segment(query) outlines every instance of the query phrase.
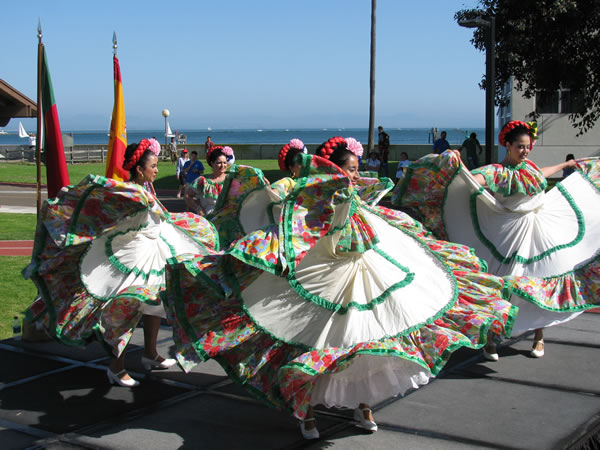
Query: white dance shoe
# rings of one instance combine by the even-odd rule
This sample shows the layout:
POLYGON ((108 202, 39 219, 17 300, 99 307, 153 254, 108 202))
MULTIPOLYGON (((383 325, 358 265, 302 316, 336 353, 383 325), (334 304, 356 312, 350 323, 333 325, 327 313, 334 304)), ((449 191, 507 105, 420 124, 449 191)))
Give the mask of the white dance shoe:
POLYGON ((124 387, 132 387, 139 386, 140 382, 132 378, 126 379, 122 379, 119 377, 127 373, 125 369, 117 373, 113 373, 111 369, 107 367, 107 371, 106 371, 108 379, 111 384, 115 384, 124 387))
POLYGON ((160 370, 167 369, 171 367, 176 364, 176 360, 170 358, 159 361, 160 355, 157 354, 154 359, 148 358, 144 356, 141 357, 141 362, 143 366, 146 370, 160 370))
POLYGON ((305 423, 308 422, 313 422, 317 419, 313 418, 309 418, 301 422, 300 425, 301 432, 303 437, 308 440, 315 439, 319 439, 320 435, 316 426, 316 424, 314 428, 307 430, 305 427, 305 423))
POLYGON ((364 412, 367 411, 371 412, 370 408, 358 408, 354 410, 354 419, 356 422, 356 426, 357 426, 366 430, 374 432, 379 428, 375 422, 364 417, 364 412))

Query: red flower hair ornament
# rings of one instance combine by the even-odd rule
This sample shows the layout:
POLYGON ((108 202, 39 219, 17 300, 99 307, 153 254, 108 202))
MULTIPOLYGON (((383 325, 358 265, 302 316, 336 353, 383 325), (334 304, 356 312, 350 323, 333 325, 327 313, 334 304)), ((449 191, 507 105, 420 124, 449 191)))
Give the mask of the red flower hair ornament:
POLYGON ((538 138, 537 131, 537 124, 535 121, 526 123, 526 122, 515 120, 511 121, 504 125, 498 137, 499 144, 505 147, 507 146, 506 137, 508 133, 515 129, 520 128, 524 128, 527 132, 530 137, 530 151, 538 138))
POLYGON ((318 152, 318 156, 320 156, 326 159, 330 159, 331 154, 333 154, 335 150, 340 149, 344 149, 348 150, 354 154, 359 159, 363 154, 363 148, 362 144, 355 139, 350 137, 346 138, 337 136, 331 138, 323 144, 321 146, 318 152))
POLYGON ((137 163, 146 150, 151 150, 157 157, 160 153, 161 149, 160 145, 157 140, 151 138, 149 139, 142 139, 128 161, 123 164, 123 169, 128 171, 132 169, 137 163))
POLYGON ((307 149, 303 142, 299 139, 292 139, 289 143, 283 146, 279 153, 278 158, 278 162, 280 169, 284 172, 288 171, 285 165, 285 160, 288 153, 291 149, 297 149, 302 151, 302 153, 307 154, 307 149))

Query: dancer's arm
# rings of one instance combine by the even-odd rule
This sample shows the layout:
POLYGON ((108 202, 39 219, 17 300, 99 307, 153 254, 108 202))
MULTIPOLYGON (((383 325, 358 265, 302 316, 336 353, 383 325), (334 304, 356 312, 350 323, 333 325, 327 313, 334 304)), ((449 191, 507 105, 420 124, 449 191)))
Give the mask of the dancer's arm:
POLYGON ((186 187, 184 195, 184 201, 189 210, 201 216, 205 216, 205 212, 200 203, 196 199, 196 191, 190 187, 186 187))
POLYGON ((577 162, 573 159, 551 166, 540 168, 540 170, 544 176, 544 177, 548 178, 560 171, 568 167, 573 168, 577 166, 577 162))
MULTIPOLYGON (((486 187, 487 185, 484 176, 480 174, 473 174, 471 173, 472 176, 481 186, 486 187)), ((461 161, 461 155, 460 150, 453 150, 454 152, 461 161)), ((469 170, 465 164, 461 164, 463 165, 463 170, 469 172, 469 170)))

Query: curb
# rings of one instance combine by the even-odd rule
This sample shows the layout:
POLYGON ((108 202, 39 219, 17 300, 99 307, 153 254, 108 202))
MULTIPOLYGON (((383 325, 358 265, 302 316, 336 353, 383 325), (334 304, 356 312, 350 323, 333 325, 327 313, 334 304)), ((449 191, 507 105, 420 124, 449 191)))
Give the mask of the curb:
MULTIPOLYGON (((37 188, 37 183, 26 183, 12 182, 8 182, 0 181, 0 185, 20 187, 29 187, 33 189, 37 188)), ((47 188, 47 184, 41 184, 42 189, 43 188, 47 188)))
MULTIPOLYGON (((7 186, 22 187, 36 189, 37 185, 38 184, 30 183, 8 182, 0 181, 0 186, 7 186)), ((156 189, 157 196, 173 196, 177 194, 178 189, 156 189)), ((47 189, 47 184, 42 184, 40 188, 47 189)))

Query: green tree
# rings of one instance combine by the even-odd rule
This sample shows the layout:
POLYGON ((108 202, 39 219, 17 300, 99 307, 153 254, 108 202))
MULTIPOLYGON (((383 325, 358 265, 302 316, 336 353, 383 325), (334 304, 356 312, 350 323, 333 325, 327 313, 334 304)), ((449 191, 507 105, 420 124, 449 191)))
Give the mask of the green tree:
MULTIPOLYGON (((562 88, 577 92, 583 104, 583 109, 568 116, 572 124, 582 134, 592 127, 600 116, 600 0, 479 0, 479 8, 459 10, 455 15, 456 21, 481 16, 496 16, 496 75, 495 98, 497 104, 502 105, 507 101, 503 94, 503 88, 510 77, 514 78, 515 86, 527 99, 539 92, 554 92, 562 88)), ((484 51, 486 42, 485 29, 477 28, 471 41, 477 49, 484 51)), ((485 87, 485 78, 480 85, 485 87)))

